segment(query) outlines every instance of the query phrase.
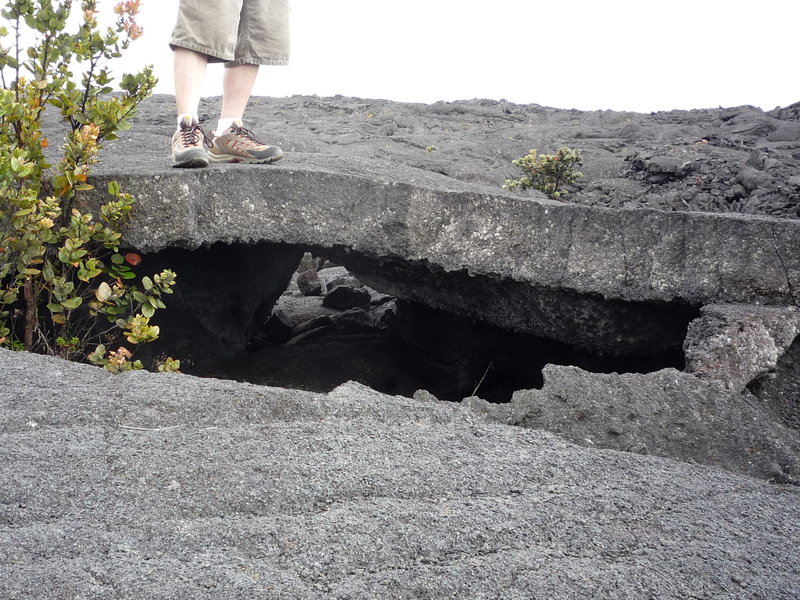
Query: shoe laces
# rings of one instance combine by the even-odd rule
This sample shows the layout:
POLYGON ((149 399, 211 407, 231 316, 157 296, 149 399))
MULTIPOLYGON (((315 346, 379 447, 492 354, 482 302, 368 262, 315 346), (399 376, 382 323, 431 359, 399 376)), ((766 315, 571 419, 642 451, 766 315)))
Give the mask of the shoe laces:
POLYGON ((210 139, 205 133, 199 124, 195 123, 189 127, 181 127, 180 134, 183 145, 188 146, 195 146, 200 142, 200 138, 202 135, 203 144, 209 148, 213 145, 210 139))
POLYGON ((234 126, 230 128, 234 134, 242 136, 252 143, 254 145, 265 145, 257 140, 254 133, 250 130, 240 126, 234 126))

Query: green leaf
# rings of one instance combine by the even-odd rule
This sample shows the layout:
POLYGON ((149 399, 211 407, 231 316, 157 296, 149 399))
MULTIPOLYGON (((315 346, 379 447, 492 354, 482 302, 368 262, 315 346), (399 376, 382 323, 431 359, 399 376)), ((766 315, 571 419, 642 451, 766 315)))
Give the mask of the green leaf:
POLYGON ((62 175, 52 178, 52 185, 56 190, 60 190, 68 185, 67 178, 62 175))
POLYGON ((52 266, 51 262, 48 260, 46 260, 43 266, 42 273, 43 279, 48 283, 52 282, 55 276, 52 266))
POLYGON ((120 191, 120 187, 117 181, 110 181, 108 184, 108 191, 110 195, 115 196, 115 197, 119 195, 120 191))
POLYGON ((64 308, 68 310, 73 310, 79 307, 82 303, 82 297, 76 296, 69 299, 62 301, 61 303, 64 308))
POLYGON ((154 315, 155 311, 155 308, 149 304, 144 304, 141 308, 141 312, 145 317, 150 318, 154 315))

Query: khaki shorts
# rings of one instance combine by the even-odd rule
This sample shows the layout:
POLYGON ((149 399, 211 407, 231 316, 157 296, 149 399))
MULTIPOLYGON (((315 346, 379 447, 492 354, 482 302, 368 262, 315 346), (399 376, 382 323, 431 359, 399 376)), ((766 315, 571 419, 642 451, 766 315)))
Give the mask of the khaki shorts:
POLYGON ((216 0, 212 2, 205 0, 180 0, 177 22, 170 40, 170 46, 185 48, 207 55, 210 62, 225 62, 227 66, 246 64, 267 65, 287 65, 289 60, 289 0, 216 0))

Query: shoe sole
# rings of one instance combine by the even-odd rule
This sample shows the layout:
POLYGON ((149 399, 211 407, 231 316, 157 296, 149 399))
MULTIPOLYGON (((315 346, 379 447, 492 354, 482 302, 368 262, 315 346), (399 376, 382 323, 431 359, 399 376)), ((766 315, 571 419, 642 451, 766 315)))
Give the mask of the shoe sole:
POLYGON ((244 157, 239 155, 227 154, 219 154, 209 153, 208 158, 210 162, 219 163, 236 163, 259 164, 266 164, 278 161, 283 158, 283 154, 278 154, 264 158, 244 157))
POLYGON ((194 148, 186 151, 179 156, 173 155, 173 167, 180 168, 196 168, 208 166, 209 162, 208 154, 203 150, 198 148, 194 148))

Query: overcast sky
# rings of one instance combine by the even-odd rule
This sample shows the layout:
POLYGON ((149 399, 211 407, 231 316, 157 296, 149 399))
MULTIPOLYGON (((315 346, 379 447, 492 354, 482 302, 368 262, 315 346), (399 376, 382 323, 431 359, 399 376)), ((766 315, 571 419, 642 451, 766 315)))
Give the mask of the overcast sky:
MULTIPOLYGON (((440 100, 488 98, 566 108, 648 111, 752 104, 767 109, 800 101, 800 0, 666 0, 572 0, 568 1, 516 0, 471 1, 465 0, 292 0, 292 66, 263 68, 254 92, 259 95, 288 96, 293 94, 342 95, 431 103, 440 100)), ((160 81, 158 92, 172 93, 171 53, 167 45, 175 17, 178 0, 142 0, 141 19, 146 35, 132 46, 121 70, 133 70, 140 64, 153 63, 160 81)), ((221 65, 210 65, 204 94, 221 94, 221 65)))

